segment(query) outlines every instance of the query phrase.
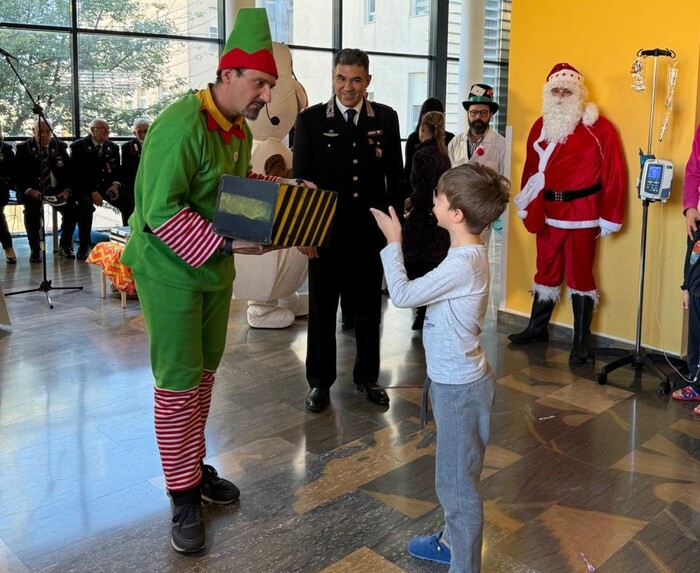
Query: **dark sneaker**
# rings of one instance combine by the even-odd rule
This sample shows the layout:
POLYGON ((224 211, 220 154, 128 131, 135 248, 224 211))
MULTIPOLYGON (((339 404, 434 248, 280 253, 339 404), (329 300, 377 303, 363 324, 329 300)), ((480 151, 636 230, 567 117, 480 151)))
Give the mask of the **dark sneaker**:
POLYGON ((70 260, 74 260, 76 257, 74 251, 70 248, 68 248, 60 247, 58 253, 60 257, 66 259, 70 260))
POLYGON ((219 477, 217 472, 212 466, 203 464, 202 466, 201 498, 208 502, 224 505, 232 503, 239 499, 240 495, 240 489, 229 481, 219 477))
POLYGON ((79 250, 76 256, 77 260, 84 261, 86 261, 88 257, 88 253, 87 251, 79 250))
POLYGON ((42 262, 41 252, 39 251, 32 251, 30 255, 29 261, 33 264, 42 262))
POLYGON ((201 503, 190 503, 176 506, 172 520, 173 524, 171 532, 171 544, 176 551, 183 553, 192 553, 200 551, 205 548, 205 532, 204 525, 201 518, 201 503))

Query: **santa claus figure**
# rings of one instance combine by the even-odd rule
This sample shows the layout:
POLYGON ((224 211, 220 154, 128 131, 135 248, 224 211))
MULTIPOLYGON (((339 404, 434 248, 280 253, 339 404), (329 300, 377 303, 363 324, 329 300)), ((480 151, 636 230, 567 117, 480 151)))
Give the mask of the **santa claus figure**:
POLYGON ((527 142, 527 151, 520 192, 513 200, 528 231, 536 234, 537 259, 533 290, 533 305, 529 324, 524 331, 508 336, 514 344, 523 344, 548 340, 548 326, 555 304, 559 300, 561 283, 565 280, 569 290, 574 316, 574 337, 569 363, 580 364, 593 362, 590 352, 590 327, 593 311, 600 298, 593 273, 596 239, 618 231, 622 224, 627 184, 626 167, 618 135, 610 121, 600 115, 595 104, 585 102, 587 94, 581 74, 568 63, 559 63, 550 71, 543 90, 543 113, 531 129, 527 142))

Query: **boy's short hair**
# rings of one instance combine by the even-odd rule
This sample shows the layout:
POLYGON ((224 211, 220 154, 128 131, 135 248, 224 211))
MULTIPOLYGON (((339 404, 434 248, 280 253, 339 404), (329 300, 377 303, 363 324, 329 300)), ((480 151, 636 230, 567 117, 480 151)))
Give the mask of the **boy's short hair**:
POLYGON ((509 199, 510 180, 490 168, 478 163, 467 163, 452 168, 443 174, 438 183, 438 193, 444 194, 452 211, 458 209, 463 213, 468 230, 473 234, 480 234, 484 229, 501 215, 507 206, 509 199))

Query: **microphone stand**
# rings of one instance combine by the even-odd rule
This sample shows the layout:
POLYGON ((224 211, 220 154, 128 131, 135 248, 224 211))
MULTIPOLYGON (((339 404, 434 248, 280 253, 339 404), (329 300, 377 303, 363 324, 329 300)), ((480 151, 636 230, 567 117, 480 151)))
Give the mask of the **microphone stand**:
POLYGON ((43 109, 34 98, 25 83, 12 63, 9 55, 5 54, 5 58, 33 105, 31 110, 37 117, 38 132, 35 136, 35 140, 39 151, 37 155, 38 162, 39 184, 39 191, 41 196, 40 219, 40 247, 42 254, 42 261, 43 279, 40 285, 36 288, 13 292, 9 293, 5 293, 5 297, 32 292, 44 292, 50 309, 55 308, 49 294, 50 290, 83 290, 83 286, 65 287, 56 287, 52 286, 52 281, 47 279, 46 251, 45 238, 45 226, 44 203, 45 191, 42 173, 43 164, 41 138, 41 130, 42 124, 47 126, 51 133, 51 138, 55 138, 55 134, 44 116, 43 109))

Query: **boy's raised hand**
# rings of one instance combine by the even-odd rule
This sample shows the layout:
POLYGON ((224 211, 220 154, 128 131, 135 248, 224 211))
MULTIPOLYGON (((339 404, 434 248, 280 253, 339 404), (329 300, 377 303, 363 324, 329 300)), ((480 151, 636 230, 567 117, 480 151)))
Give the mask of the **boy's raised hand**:
POLYGON ((380 229, 389 243, 402 241, 402 231, 400 222, 393 207, 389 206, 389 216, 382 211, 371 207, 370 209, 380 229))

